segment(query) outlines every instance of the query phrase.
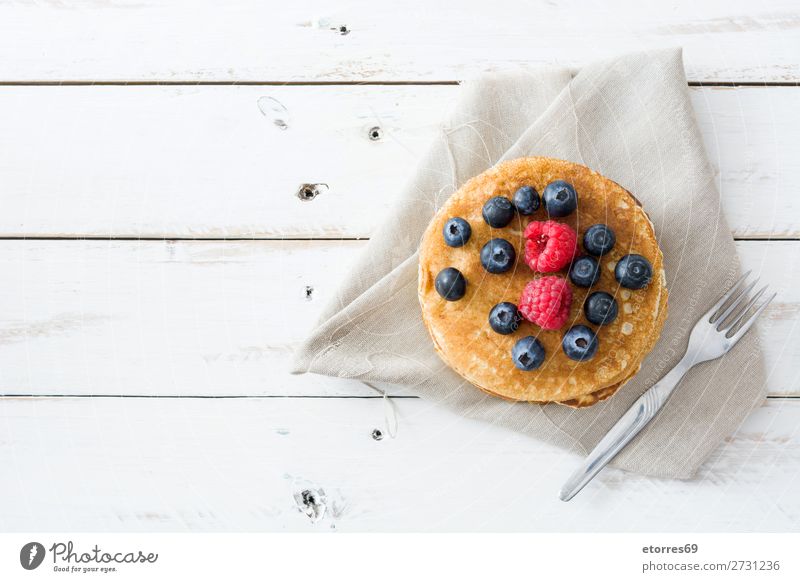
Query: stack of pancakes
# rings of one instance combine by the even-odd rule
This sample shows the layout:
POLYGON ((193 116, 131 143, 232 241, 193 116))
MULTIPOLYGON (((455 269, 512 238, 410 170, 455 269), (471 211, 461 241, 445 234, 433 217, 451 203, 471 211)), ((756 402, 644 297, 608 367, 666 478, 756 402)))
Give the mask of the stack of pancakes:
MULTIPOLYGON (((666 317, 667 301, 663 261, 652 224, 636 199, 621 186, 586 167, 562 160, 538 157, 506 161, 469 180, 439 210, 426 231, 420 247, 419 294, 424 321, 440 357, 459 374, 485 392, 515 401, 555 402, 575 407, 589 406, 612 395, 639 371, 642 361, 656 343, 666 317), (543 206, 529 217, 516 214, 507 228, 493 229, 482 218, 483 203, 496 195, 512 199, 517 188, 531 186, 541 193, 554 180, 564 180, 572 184, 578 193, 578 209, 568 217, 553 219, 570 225, 578 233, 579 251, 585 230, 595 224, 607 224, 616 235, 616 244, 610 252, 599 258, 601 277, 592 288, 572 286, 573 300, 568 321, 561 330, 545 330, 525 320, 514 334, 500 335, 492 330, 487 319, 493 306, 505 300, 516 305, 527 282, 543 274, 533 272, 525 262, 524 228, 532 220, 549 220, 543 206), (615 279, 614 269, 620 257, 632 253, 644 256, 653 266, 653 279, 645 289, 623 289, 615 279), (560 347, 565 330, 580 323, 595 330, 600 344, 594 358, 581 362, 569 359, 560 347), (517 249, 516 265, 506 273, 490 274, 481 266, 480 249, 492 238, 505 238, 517 249), (611 324, 596 326, 587 321, 582 310, 585 297, 595 291, 604 291, 616 297, 620 313, 611 324), (546 350, 545 362, 536 370, 526 372, 515 367, 510 354, 517 339, 530 335, 537 337, 546 350), (457 301, 445 301, 433 288, 437 273, 448 267, 456 267, 467 280, 466 296, 457 301), (446 245, 442 233, 446 220, 458 216, 470 222, 472 233, 468 243, 455 249, 446 245)), ((568 267, 554 274, 568 278, 568 267)))

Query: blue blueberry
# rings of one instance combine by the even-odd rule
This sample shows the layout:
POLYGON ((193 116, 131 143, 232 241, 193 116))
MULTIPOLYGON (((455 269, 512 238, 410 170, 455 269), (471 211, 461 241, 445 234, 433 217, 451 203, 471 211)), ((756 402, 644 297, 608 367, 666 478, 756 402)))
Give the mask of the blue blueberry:
POLYGON ((597 325, 604 325, 612 323, 616 318, 618 314, 618 306, 614 297, 607 293, 602 291, 598 291, 590 294, 585 301, 584 306, 584 312, 588 321, 597 325))
POLYGON ((455 301, 460 299, 465 295, 466 289, 466 280, 463 275, 459 270, 452 267, 449 267, 442 270, 437 276, 435 282, 435 288, 441 297, 449 301, 455 301))
POLYGON ((621 258, 617 264, 615 270, 615 276, 617 281, 624 287, 631 289, 641 289, 647 286, 652 279, 653 274, 650 262, 643 256, 636 254, 628 254, 621 258))
POLYGON ((576 210, 578 201, 577 193, 571 184, 562 180, 557 180, 547 185, 542 195, 542 201, 550 217, 563 217, 567 216, 576 210))
POLYGON ((487 242, 483 247, 480 254, 481 264, 489 273, 498 274, 506 272, 513 267, 516 257, 515 249, 507 240, 496 238, 487 242))
POLYGON ((530 371, 539 368, 544 361, 545 357, 545 350, 539 340, 532 336, 526 336, 516 342, 512 349, 512 358, 515 366, 519 369, 525 371, 530 371))
POLYGON ((590 254, 596 256, 601 256, 607 253, 614 247, 616 240, 614 232, 607 225, 601 224, 595 224, 586 231, 583 238, 583 244, 586 251, 590 254))
POLYGON ((531 215, 540 207, 540 198, 536 189, 530 186, 523 186, 516 191, 513 197, 513 203, 517 211, 521 215, 531 215))
POLYGON ((502 228, 508 225, 514 217, 514 207, 509 199, 501 196, 497 196, 490 199, 484 204, 482 214, 484 219, 489 226, 496 228, 502 228))
POLYGON ((576 325, 569 329, 564 335, 562 341, 562 348, 567 357, 573 360, 580 361, 585 361, 591 359, 595 354, 598 348, 598 340, 595 332, 588 327, 583 325, 576 325))
POLYGON ((570 269, 569 275, 570 279, 576 286, 583 287, 590 287, 596 283, 600 277, 600 267, 596 258, 585 255, 574 260, 570 269))
POLYGON ((470 238, 471 234, 471 226, 467 221, 459 217, 455 217, 449 219, 445 224, 443 228, 443 235, 445 243, 451 247, 460 247, 466 244, 470 238))
POLYGON ((489 317, 489 324, 494 331, 500 334, 507 335, 512 333, 518 329, 520 322, 522 318, 518 311, 517 306, 509 302, 501 302, 494 306, 490 312, 489 317))

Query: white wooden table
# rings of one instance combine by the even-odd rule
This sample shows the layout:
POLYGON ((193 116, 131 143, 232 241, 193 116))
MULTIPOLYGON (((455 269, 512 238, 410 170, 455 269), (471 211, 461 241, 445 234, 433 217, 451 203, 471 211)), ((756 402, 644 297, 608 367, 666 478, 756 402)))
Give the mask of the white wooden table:
POLYGON ((41 530, 673 530, 800 531, 800 152, 800 8, 795 1, 682 0, 646 6, 637 0, 531 2, 524 0, 429 2, 330 2, 62 0, 0 3, 0 260, 0 531, 41 530), (414 398, 396 398, 400 433, 376 442, 370 432, 383 427, 384 402, 358 383, 287 375, 286 361, 294 343, 305 335, 458 95, 457 81, 485 71, 548 63, 575 64, 630 50, 682 44, 693 99, 743 263, 781 291, 760 330, 769 365, 769 401, 714 453, 695 482, 659 481, 608 471, 570 505, 554 495, 578 457, 504 430, 454 417, 414 398), (326 501, 326 512, 315 522, 299 510, 293 495, 305 490, 326 501), (326 183, 328 188, 310 202, 296 196, 304 183, 326 183))

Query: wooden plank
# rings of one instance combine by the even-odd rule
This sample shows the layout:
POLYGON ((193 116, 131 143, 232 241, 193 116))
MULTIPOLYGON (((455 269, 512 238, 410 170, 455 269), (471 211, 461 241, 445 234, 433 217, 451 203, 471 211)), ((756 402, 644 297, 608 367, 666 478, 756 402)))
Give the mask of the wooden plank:
MULTIPOLYGON (((354 241, 80 241, 0 241, 0 267, 5 276, 0 295, 0 394, 309 395, 375 394, 359 383, 326 381, 318 377, 287 377, 287 361, 294 345, 309 333, 323 305, 331 299, 364 242, 354 241)), ((770 308, 760 330, 770 372, 768 388, 772 394, 800 394, 800 342, 796 342, 800 295, 800 264, 795 259, 800 242, 738 242, 743 263, 776 288, 781 295, 770 308)))
POLYGON ((794 48, 800 38, 798 6, 791 0, 772 0, 766 7, 741 0, 678 1, 667 3, 643 3, 632 0, 611 0, 601 3, 510 0, 488 3, 477 0, 464 0, 456 6, 431 5, 423 0, 408 0, 399 11, 394 3, 357 0, 332 6, 321 0, 308 0, 293 4, 240 0, 223 4, 209 0, 178 2, 124 0, 112 3, 63 0, 44 3, 4 2, 0 7, 0 54, 7 56, 0 65, 0 80, 21 82, 52 81, 227 81, 437 81, 468 78, 483 71, 527 65, 578 64, 619 53, 668 46, 684 46, 691 80, 703 81, 795 81, 800 79, 800 57, 794 48))
POLYGON ((651 531, 656 523, 660 531, 800 531, 800 499, 793 486, 800 476, 800 401, 775 399, 753 413, 737 433, 726 439, 693 481, 657 480, 606 469, 581 495, 567 505, 558 500, 557 491, 580 457, 505 429, 459 418, 416 399, 394 400, 400 420, 396 439, 373 440, 370 432, 383 424, 382 400, 292 399, 201 400, 192 399, 43 399, 0 400, 0 462, 7 478, 0 480, 0 527, 4 531, 357 531, 651 531), (294 496, 305 490, 325 495, 326 510, 315 523, 298 509, 294 496))
MULTIPOLYGON (((37 236, 247 238, 367 237, 391 206, 457 98, 458 86, 203 87, 0 87, 0 108, 4 113, 3 130, 0 134, 1 236, 37 236), (312 201, 301 201, 296 195, 302 183, 325 183, 329 187, 312 201), (369 139, 372 127, 380 128, 380 140, 369 139)), ((796 87, 762 88, 693 88, 692 95, 709 154, 719 173, 725 211, 736 237, 800 237, 800 203, 794 193, 800 190, 800 161, 791 153, 800 129, 796 87)))
MULTIPOLYGON (((285 367, 293 345, 310 330, 322 303, 330 297, 361 244, 355 241, 320 243, 306 241, 251 243, 218 242, 54 241, 0 241, 0 261, 8 283, 0 291, 3 319, 0 325, 0 393, 29 394, 252 394, 328 394, 331 389, 316 377, 289 378, 285 367)), ((334 389, 374 395, 372 391, 355 382, 334 389)))

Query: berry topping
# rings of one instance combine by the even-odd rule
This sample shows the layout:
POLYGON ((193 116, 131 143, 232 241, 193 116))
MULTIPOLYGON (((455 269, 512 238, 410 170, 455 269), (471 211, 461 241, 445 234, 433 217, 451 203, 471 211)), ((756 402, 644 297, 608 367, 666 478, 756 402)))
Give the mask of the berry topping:
POLYGON ((603 224, 597 224, 590 227, 585 233, 583 239, 583 243, 584 247, 589 254, 596 256, 601 256, 607 253, 614 247, 616 240, 614 233, 609 227, 603 224))
POLYGON ((618 314, 618 306, 614 297, 607 293, 602 291, 598 291, 590 294, 587 298, 584 304, 584 312, 588 321, 597 325, 604 325, 612 323, 616 318, 618 314))
POLYGON ((514 247, 507 241, 503 239, 497 238, 489 241, 483 246, 480 254, 481 264, 489 273, 498 274, 503 273, 511 269, 515 262, 516 254, 514 247))
POLYGON ((494 228, 502 228, 508 225, 514 217, 514 208, 511 202, 506 197, 497 196, 488 200, 484 205, 482 213, 484 219, 488 225, 494 228))
POLYGON ((561 328, 568 319, 572 300, 572 291, 566 280, 557 276, 547 276, 530 281, 523 290, 519 303, 519 311, 524 318, 546 330, 553 330, 561 328))
POLYGON ((595 332, 588 327, 583 325, 576 325, 569 329, 564 335, 562 341, 562 348, 567 357, 573 360, 580 361, 590 360, 596 353, 598 346, 598 340, 595 332))
POLYGON ((540 200, 538 192, 532 186, 523 186, 516 191, 513 197, 513 203, 517 211, 521 215, 531 215, 540 207, 540 200))
POLYGON ((435 288, 441 297, 449 301, 455 301, 460 299, 465 295, 466 289, 466 280, 461 272, 457 268, 449 267, 442 270, 437 276, 435 282, 435 288))
POLYGON ((489 324, 494 331, 500 334, 507 335, 512 333, 518 329, 520 322, 522 318, 514 304, 509 302, 501 302, 493 307, 489 315, 489 324))
POLYGON ((576 259, 572 264, 569 274, 569 278, 576 286, 583 287, 590 287, 596 283, 600 277, 600 268, 597 259, 588 255, 584 255, 576 259))
POLYGON ((558 271, 570 263, 577 251, 577 236, 574 230, 568 225, 552 221, 534 221, 529 223, 524 232, 524 236, 527 240, 525 247, 525 262, 535 271, 546 273, 558 271))
POLYGON ((617 264, 615 270, 615 276, 617 281, 624 287, 631 289, 641 289, 647 286, 652 279, 652 267, 649 261, 643 256, 636 254, 628 254, 621 258, 617 264))
POLYGON ((539 368, 544 361, 545 357, 545 350, 539 340, 532 336, 526 336, 516 342, 512 349, 512 358, 515 365, 518 369, 525 371, 530 371, 539 368))
POLYGON ((542 201, 550 217, 566 217, 577 209, 577 193, 572 185, 562 180, 557 180, 547 185, 542 195, 542 201))
POLYGON ((467 221, 459 217, 455 217, 449 219, 445 224, 443 228, 443 237, 446 244, 451 247, 460 247, 466 244, 470 238, 471 234, 471 226, 467 221))

